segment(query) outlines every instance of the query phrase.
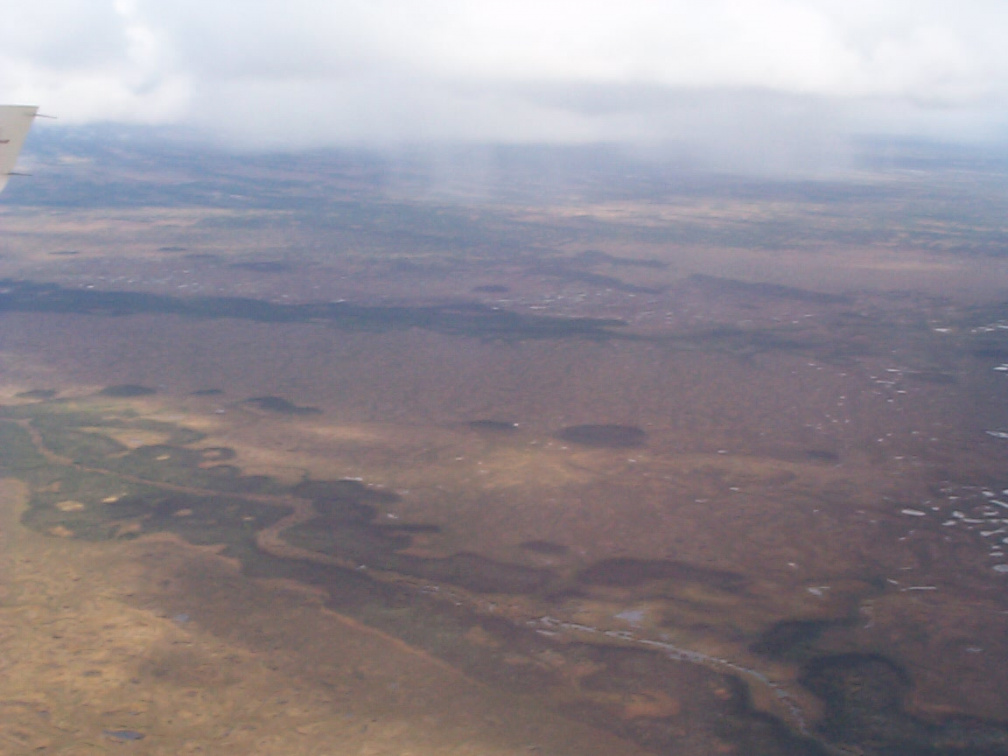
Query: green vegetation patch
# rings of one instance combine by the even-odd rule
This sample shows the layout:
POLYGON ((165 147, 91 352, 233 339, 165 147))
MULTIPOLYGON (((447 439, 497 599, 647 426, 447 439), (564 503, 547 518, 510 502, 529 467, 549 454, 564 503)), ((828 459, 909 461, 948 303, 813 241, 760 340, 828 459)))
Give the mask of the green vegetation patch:
POLYGON ((290 507, 265 500, 247 498, 249 494, 266 495, 288 491, 265 476, 248 476, 227 462, 235 457, 234 451, 225 447, 198 448, 191 445, 204 440, 201 433, 163 422, 137 417, 128 410, 112 415, 104 407, 87 407, 78 403, 57 401, 0 409, 0 472, 23 479, 32 489, 23 521, 29 527, 47 533, 96 540, 136 536, 147 532, 172 531, 194 543, 219 543, 250 554, 255 532, 273 524, 290 512, 290 507), (130 447, 115 438, 130 435, 156 434, 167 442, 130 447))

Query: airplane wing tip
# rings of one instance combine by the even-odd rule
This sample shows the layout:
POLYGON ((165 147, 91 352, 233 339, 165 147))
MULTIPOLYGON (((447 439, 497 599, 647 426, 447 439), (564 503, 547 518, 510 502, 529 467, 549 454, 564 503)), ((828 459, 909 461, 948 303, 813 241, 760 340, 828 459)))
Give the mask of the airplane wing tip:
POLYGON ((0 105, 0 192, 4 188, 12 172, 32 122, 37 114, 38 106, 18 105, 0 105))

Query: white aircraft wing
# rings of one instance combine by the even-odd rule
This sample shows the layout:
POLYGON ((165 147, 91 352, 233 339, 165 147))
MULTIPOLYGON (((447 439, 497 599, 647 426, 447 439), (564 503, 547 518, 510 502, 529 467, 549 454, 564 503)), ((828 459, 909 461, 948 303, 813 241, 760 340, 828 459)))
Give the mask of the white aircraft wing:
POLYGON ((0 105, 0 192, 4 188, 10 175, 14 168, 17 158, 38 108, 33 106, 0 105))

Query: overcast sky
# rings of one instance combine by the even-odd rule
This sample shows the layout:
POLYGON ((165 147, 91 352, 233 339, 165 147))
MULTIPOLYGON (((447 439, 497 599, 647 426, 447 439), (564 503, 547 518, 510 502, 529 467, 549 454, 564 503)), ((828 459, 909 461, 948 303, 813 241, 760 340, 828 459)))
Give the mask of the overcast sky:
POLYGON ((0 103, 37 104, 66 123, 105 121, 195 126, 226 142, 247 146, 306 146, 366 142, 393 143, 444 140, 539 142, 620 141, 650 143, 705 140, 730 154, 792 152, 797 145, 833 144, 849 133, 904 133, 958 140, 1000 139, 1008 122, 1008 3, 1003 0, 276 0, 27 0, 5 4, 0 32, 0 103))

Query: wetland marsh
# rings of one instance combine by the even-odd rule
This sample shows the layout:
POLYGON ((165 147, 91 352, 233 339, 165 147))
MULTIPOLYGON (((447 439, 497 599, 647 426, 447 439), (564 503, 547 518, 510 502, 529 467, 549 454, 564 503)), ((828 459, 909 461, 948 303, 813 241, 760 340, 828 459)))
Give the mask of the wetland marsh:
POLYGON ((114 191, 97 204, 68 165, 65 187, 3 207, 0 267, 0 471, 5 479, 0 646, 13 671, 0 684, 1 744, 54 753, 97 753, 118 739, 143 752, 300 753, 338 752, 659 754, 1008 753, 1008 695, 1001 684, 1008 655, 1008 402, 1007 258, 980 246, 1004 243, 995 217, 974 217, 975 232, 923 222, 969 201, 968 191, 892 175, 845 187, 697 187, 660 196, 611 198, 602 186, 540 201, 471 204, 397 195, 340 163, 315 166, 322 188, 291 182, 284 196, 251 192, 273 168, 253 161, 239 170, 219 156, 218 195, 249 197, 242 208, 194 184, 144 188, 142 206, 114 191), (911 208, 901 221, 884 209, 911 208))

